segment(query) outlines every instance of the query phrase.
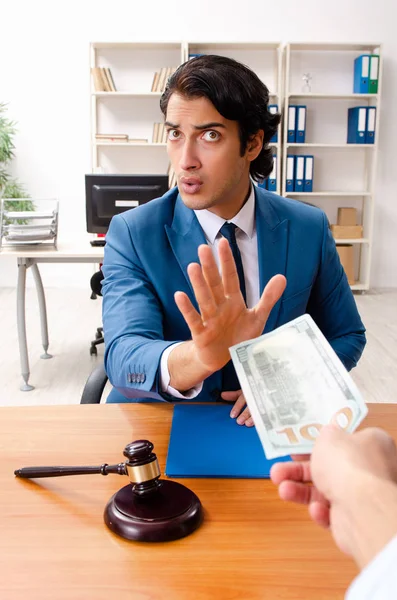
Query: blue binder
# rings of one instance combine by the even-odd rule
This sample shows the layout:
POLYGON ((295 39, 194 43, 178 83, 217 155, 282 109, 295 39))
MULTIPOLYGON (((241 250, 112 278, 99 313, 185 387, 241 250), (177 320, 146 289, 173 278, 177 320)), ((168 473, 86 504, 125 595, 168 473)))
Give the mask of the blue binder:
POLYGON ((349 109, 348 110, 348 128, 347 143, 358 144, 366 144, 366 131, 367 111, 367 107, 354 107, 349 109))
POLYGON ((353 93, 369 93, 369 77, 370 59, 370 55, 362 55, 355 59, 354 64, 354 82, 353 93))
POLYGON ((165 472, 168 477, 195 477, 244 478, 268 478, 272 464, 290 460, 290 456, 272 460, 267 460, 257 433, 254 427, 250 428, 237 425, 234 419, 230 418, 231 405, 176 404, 174 410, 165 472))
POLYGON ((264 182, 258 182, 257 185, 259 187, 266 190, 268 189, 268 178, 267 178, 262 181, 264 182))
POLYGON ((304 192, 304 181, 305 159, 305 155, 296 155, 295 160, 294 188, 294 192, 304 192))
POLYGON ((290 143, 295 143, 296 139, 296 113, 297 107, 294 105, 290 105, 288 108, 288 123, 287 142, 290 143))
POLYGON ((313 192, 313 180, 314 160, 314 156, 310 155, 305 156, 304 177, 304 192, 313 192))
MULTIPOLYGON (((271 114, 277 114, 278 112, 278 105, 276 104, 272 105, 270 105, 269 104, 268 109, 271 114)), ((270 143, 277 143, 278 141, 278 134, 276 131, 276 134, 270 139, 270 143)))
POLYGON ((277 156, 273 155, 273 167, 272 171, 269 176, 268 181, 268 190, 271 191, 276 192, 277 188, 277 156))
POLYGON ((296 132, 295 139, 296 143, 302 144, 305 143, 306 123, 306 113, 307 107, 299 104, 296 108, 296 132))
POLYGON ((294 190, 294 185, 295 163, 295 156, 293 155, 287 155, 286 170, 286 192, 293 192, 294 190))
POLYGON ((366 130, 365 143, 370 144, 375 144, 375 136, 376 114, 376 107, 367 107, 367 115, 366 130))

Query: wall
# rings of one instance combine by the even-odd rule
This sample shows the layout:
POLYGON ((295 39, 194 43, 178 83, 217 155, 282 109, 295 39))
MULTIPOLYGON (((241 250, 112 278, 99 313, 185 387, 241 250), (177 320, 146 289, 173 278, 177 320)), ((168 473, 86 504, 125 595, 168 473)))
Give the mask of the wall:
MULTIPOLYGON (((380 145, 372 284, 378 287, 397 287, 397 203, 395 199, 397 169, 394 163, 394 141, 397 136, 397 105, 393 100, 397 95, 397 40, 392 0, 377 0, 375 15, 373 0, 335 0, 331 4, 318 0, 279 0, 275 2, 260 0, 245 0, 244 4, 233 9, 231 1, 205 0, 195 3, 179 0, 161 1, 87 0, 63 2, 7 0, 2 3, 2 25, 0 39, 1 74, 0 81, 0 100, 9 103, 9 115, 18 122, 19 133, 16 138, 16 158, 11 169, 34 197, 57 197, 60 201, 60 241, 73 237, 85 243, 84 174, 90 171, 90 154, 89 41, 178 41, 182 40, 223 41, 299 41, 383 42, 384 47, 384 74, 383 99, 379 140, 380 145)), ((94 267, 87 265, 42 265, 41 270, 45 286, 88 287, 88 278, 94 267)), ((14 286, 16 279, 15 261, 0 257, 0 275, 2 286, 14 286)))

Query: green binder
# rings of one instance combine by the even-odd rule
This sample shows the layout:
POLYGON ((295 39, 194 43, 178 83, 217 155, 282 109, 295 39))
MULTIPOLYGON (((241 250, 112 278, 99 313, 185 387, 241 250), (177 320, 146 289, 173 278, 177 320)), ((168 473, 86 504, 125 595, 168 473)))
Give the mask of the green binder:
POLYGON ((370 68, 369 73, 370 71, 369 86, 369 93, 377 94, 378 90, 378 84, 379 62, 379 55, 374 54, 370 56, 370 68))

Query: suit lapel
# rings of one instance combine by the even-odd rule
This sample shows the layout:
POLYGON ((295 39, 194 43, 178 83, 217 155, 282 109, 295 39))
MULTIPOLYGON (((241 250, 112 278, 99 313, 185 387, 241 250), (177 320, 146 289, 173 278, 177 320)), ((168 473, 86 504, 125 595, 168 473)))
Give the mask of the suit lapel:
POLYGON ((171 227, 166 224, 165 229, 172 249, 191 291, 190 298, 197 309, 197 304, 187 271, 187 267, 191 262, 195 262, 199 263, 198 252, 199 245, 207 243, 204 233, 194 213, 194 211, 185 206, 179 194, 178 195, 176 201, 173 221, 171 227))
MULTIPOLYGON (((260 294, 262 294, 263 290, 270 279, 277 274, 286 275, 288 239, 288 231, 289 221, 285 220, 281 221, 277 214, 273 205, 277 199, 269 198, 270 194, 262 191, 255 187, 255 213, 258 248, 259 274, 260 282, 260 294)), ((269 317, 264 331, 267 332, 275 328, 281 304, 281 298, 276 304, 272 310, 269 317)))

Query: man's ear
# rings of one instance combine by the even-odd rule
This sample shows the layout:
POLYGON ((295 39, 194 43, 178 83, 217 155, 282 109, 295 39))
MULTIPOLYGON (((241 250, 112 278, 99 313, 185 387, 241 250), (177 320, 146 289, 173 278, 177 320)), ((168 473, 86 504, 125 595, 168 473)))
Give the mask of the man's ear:
POLYGON ((259 130, 254 134, 252 135, 247 144, 247 157, 251 161, 255 160, 258 157, 263 147, 264 130, 259 130))

